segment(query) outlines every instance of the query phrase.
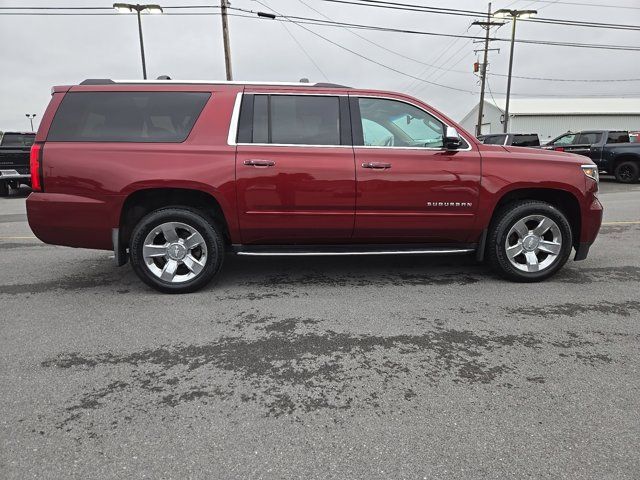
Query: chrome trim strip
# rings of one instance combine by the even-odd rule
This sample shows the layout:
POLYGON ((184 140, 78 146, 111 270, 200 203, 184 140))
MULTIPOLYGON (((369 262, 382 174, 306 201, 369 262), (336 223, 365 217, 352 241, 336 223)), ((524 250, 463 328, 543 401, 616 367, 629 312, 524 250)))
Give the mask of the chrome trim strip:
POLYGON ((323 252, 319 251, 317 252, 255 252, 241 251, 236 253, 237 255, 248 256, 353 256, 376 255, 396 255, 419 254, 447 254, 470 253, 476 251, 473 249, 449 249, 447 250, 395 250, 367 251, 323 252))
POLYGON ((231 146, 237 145, 236 141, 238 130, 239 115, 243 92, 237 93, 232 113, 228 135, 227 140, 227 144, 231 146))
POLYGON ((235 145, 242 146, 270 147, 290 147, 313 148, 353 148, 353 145, 321 145, 299 144, 286 144, 264 143, 238 143, 235 145))

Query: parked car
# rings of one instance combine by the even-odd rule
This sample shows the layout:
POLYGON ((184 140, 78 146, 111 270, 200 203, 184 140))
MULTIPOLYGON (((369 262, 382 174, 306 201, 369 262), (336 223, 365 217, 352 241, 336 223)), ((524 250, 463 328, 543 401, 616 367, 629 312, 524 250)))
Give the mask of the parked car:
POLYGON ((345 255, 472 254, 489 262, 498 273, 513 281, 528 282, 543 280, 561 269, 575 247, 574 260, 584 260, 601 224, 602 207, 597 198, 598 173, 593 162, 559 152, 483 145, 443 114, 417 99, 398 93, 356 89, 328 84, 204 83, 169 81, 114 82, 93 80, 74 86, 55 87, 31 152, 33 191, 27 200, 28 221, 35 234, 46 243, 76 247, 113 250, 117 266, 129 260, 142 281, 163 292, 190 292, 202 287, 219 274, 226 252, 249 256, 298 255, 345 255))
POLYGON ((0 140, 0 196, 7 196, 11 188, 17 188, 21 183, 30 184, 29 161, 30 149, 34 142, 35 138, 35 133, 14 132, 4 132, 0 140))
POLYGON ((543 148, 573 153, 586 156, 593 160, 601 171, 615 175, 616 180, 623 183, 637 183, 640 178, 640 144, 632 142, 628 131, 597 130, 576 132, 568 132, 548 142, 543 148))
POLYGON ((503 133, 501 134, 487 134, 478 136, 478 139, 485 144, 510 146, 533 147, 540 147, 540 142, 538 134, 525 134, 503 133))

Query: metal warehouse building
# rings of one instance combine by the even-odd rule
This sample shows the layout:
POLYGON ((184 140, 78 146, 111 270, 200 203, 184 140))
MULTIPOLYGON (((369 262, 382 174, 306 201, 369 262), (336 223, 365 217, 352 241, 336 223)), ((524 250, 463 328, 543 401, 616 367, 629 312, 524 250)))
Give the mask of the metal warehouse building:
MULTIPOLYGON (((640 98, 517 98, 510 101, 510 112, 509 131, 513 133, 538 133, 541 141, 546 141, 568 131, 576 131, 589 129, 640 130, 640 98)), ((485 101, 481 133, 501 133, 503 129, 505 99, 497 99, 494 101, 485 101)), ((459 122, 468 131, 475 134, 477 122, 478 105, 459 122)))

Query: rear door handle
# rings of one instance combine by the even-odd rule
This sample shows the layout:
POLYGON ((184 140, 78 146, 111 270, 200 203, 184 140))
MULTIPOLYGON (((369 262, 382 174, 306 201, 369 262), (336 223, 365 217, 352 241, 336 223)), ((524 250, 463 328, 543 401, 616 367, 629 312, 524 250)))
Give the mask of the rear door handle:
POLYGON ((367 163, 362 163, 362 168, 379 169, 390 169, 392 165, 390 163, 372 162, 365 162, 367 163))
POLYGON ((247 166, 264 167, 270 167, 275 165, 275 161, 258 159, 249 159, 251 160, 246 160, 242 163, 247 166))

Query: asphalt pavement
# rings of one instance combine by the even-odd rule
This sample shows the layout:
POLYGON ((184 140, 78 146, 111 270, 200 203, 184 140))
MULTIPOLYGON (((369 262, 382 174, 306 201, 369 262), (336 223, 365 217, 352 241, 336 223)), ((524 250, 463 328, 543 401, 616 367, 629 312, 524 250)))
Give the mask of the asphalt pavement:
POLYGON ((0 479, 328 479, 511 478, 632 479, 640 476, 640 185, 621 185, 604 178, 601 188, 606 221, 587 261, 569 263, 557 277, 539 284, 508 284, 468 257, 426 258, 228 258, 219 282, 196 294, 172 296, 155 293, 137 280, 130 267, 115 268, 110 253, 45 245, 34 239, 26 221, 23 193, 0 201, 0 479))

